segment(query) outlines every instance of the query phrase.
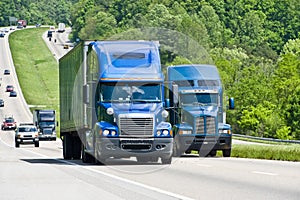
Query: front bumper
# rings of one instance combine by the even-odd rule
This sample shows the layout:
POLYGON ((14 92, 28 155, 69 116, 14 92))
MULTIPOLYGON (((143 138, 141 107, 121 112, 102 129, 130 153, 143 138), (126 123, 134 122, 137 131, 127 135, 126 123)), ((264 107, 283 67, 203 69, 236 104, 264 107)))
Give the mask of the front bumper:
POLYGON ((96 147, 97 155, 104 159, 111 157, 119 158, 140 157, 154 157, 167 158, 172 156, 173 142, 173 138, 97 138, 96 143, 96 147))
POLYGON ((231 149, 232 139, 231 135, 225 136, 210 136, 180 135, 176 135, 175 138, 175 144, 178 150, 182 152, 194 150, 199 151, 200 149, 203 150, 222 150, 231 149))
POLYGON ((56 134, 39 134, 39 136, 38 136, 40 140, 47 139, 56 139, 56 134))
POLYGON ((15 141, 21 144, 33 144, 37 142, 39 142, 39 138, 31 138, 27 137, 29 138, 15 138, 15 141))

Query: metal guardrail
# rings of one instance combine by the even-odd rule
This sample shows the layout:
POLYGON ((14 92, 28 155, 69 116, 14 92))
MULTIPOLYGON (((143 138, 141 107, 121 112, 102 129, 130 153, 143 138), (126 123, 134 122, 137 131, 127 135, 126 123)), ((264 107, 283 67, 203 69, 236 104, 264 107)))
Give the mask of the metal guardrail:
POLYGON ((300 140, 286 140, 278 139, 270 138, 266 138, 251 136, 244 135, 238 134, 233 134, 233 136, 238 137, 252 139, 264 141, 274 142, 283 143, 289 143, 300 144, 300 140))

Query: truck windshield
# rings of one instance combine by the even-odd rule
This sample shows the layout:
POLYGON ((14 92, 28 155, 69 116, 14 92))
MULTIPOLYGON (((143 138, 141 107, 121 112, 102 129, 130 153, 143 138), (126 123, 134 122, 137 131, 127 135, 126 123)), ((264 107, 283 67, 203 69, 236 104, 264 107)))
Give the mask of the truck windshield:
POLYGON ((199 105, 205 106, 218 105, 218 94, 204 93, 197 93, 195 94, 183 94, 180 96, 180 100, 182 104, 186 104, 199 105))
POLYGON ((100 91, 101 101, 106 102, 161 102, 161 94, 162 89, 160 84, 152 83, 154 84, 144 83, 106 83, 101 85, 100 91))

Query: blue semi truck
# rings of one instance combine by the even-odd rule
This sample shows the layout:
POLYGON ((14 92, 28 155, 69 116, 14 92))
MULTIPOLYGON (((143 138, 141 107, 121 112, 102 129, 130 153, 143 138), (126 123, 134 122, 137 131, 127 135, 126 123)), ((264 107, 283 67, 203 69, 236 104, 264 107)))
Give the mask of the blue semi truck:
MULTIPOLYGON (((177 66, 170 66, 167 70, 167 78, 169 90, 170 110, 170 121, 173 126, 174 142, 174 148, 173 152, 174 156, 179 156, 185 153, 191 153, 191 151, 198 151, 200 156, 206 156, 208 155, 215 156, 218 150, 222 151, 224 157, 229 157, 231 154, 231 143, 232 141, 231 126, 225 122, 226 118, 224 110, 223 99, 223 89, 219 74, 216 66, 210 65, 179 65, 177 66)), ((229 108, 234 109, 234 102, 233 98, 229 98, 229 108)))
POLYGON ((83 162, 89 163, 96 162, 104 164, 108 158, 123 158, 136 157, 138 162, 158 162, 160 157, 162 164, 170 164, 172 159, 173 140, 171 123, 167 122, 168 113, 164 108, 164 76, 161 69, 159 50, 159 43, 154 41, 85 41, 80 43, 59 60, 60 118, 60 135, 63 141, 63 155, 65 159, 77 159, 81 157, 83 162))

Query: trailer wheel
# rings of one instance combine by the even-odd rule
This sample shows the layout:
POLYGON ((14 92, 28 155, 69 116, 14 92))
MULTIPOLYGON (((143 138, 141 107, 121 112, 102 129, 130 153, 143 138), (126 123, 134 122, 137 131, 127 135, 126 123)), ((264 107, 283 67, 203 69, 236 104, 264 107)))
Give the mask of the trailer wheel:
POLYGON ((68 160, 72 158, 72 141, 71 143, 72 137, 69 135, 64 135, 63 138, 63 155, 64 159, 67 159, 68 160))
POLYGON ((223 157, 230 157, 231 155, 231 149, 224 149, 223 151, 222 149, 223 157))
POLYGON ((81 159, 81 152, 82 146, 81 139, 78 137, 73 137, 73 153, 72 155, 73 159, 81 159))

